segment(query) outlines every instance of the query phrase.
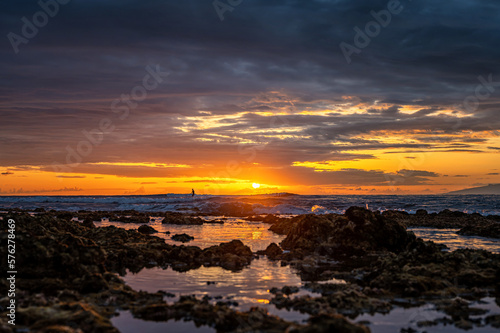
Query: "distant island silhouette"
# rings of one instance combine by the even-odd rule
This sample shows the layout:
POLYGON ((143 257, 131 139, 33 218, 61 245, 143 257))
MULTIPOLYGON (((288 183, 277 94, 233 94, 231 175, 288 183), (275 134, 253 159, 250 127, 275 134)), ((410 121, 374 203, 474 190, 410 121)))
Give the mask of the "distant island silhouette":
POLYGON ((446 194, 471 194, 486 195, 491 194, 495 195, 496 194, 500 195, 500 184, 490 184, 486 186, 484 186, 471 188, 455 191, 453 191, 446 194))

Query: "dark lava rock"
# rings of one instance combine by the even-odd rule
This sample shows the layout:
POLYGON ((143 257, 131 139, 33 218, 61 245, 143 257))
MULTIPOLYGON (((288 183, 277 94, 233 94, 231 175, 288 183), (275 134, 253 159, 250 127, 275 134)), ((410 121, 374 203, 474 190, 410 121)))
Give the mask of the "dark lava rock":
POLYGON ((468 226, 487 225, 491 224, 491 223, 494 218, 489 216, 485 217, 477 213, 468 214, 463 212, 453 211, 446 209, 438 213, 430 213, 420 208, 415 214, 408 214, 407 212, 390 210, 382 212, 382 215, 387 218, 397 221, 407 227, 420 227, 445 228, 463 228, 468 226))
POLYGON ((364 326, 352 324, 344 317, 340 315, 335 315, 318 317, 311 319, 309 325, 301 325, 285 321, 277 317, 268 314, 267 310, 255 307, 246 312, 235 311, 230 308, 228 302, 218 302, 214 305, 210 304, 207 299, 202 300, 198 300, 194 297, 182 296, 177 303, 170 305, 163 303, 135 307, 132 311, 135 317, 148 320, 159 321, 167 321, 171 319, 175 319, 188 318, 192 320, 198 325, 204 325, 213 327, 219 332, 268 332, 272 333, 285 332, 319 332, 366 333, 370 332, 364 326))
POLYGON ((163 265, 169 262, 169 254, 173 247, 165 243, 164 239, 154 236, 143 234, 135 230, 127 230, 113 226, 90 229, 86 229, 85 237, 92 239, 102 248, 106 251, 106 268, 111 271, 125 275, 126 268, 133 272, 137 272, 144 267, 152 267, 156 265, 163 265))
POLYGON ((201 225, 205 222, 200 218, 198 217, 194 217, 187 214, 184 214, 176 212, 166 212, 164 215, 164 219, 161 224, 187 225, 201 225))
POLYGON ((136 212, 138 211, 132 210, 125 210, 127 211, 114 212, 117 214, 112 215, 110 218, 111 221, 123 222, 124 223, 138 223, 145 224, 150 222, 150 217, 148 213, 136 212))
MULTIPOLYGON (((131 272, 137 272, 145 267, 163 266, 168 265, 186 270, 197 268, 202 265, 219 266, 236 271, 249 264, 253 257, 251 250, 240 241, 225 243, 203 250, 197 247, 173 246, 166 244, 164 239, 157 237, 143 234, 135 230, 127 230, 113 226, 96 228, 85 227, 78 222, 56 218, 53 214, 39 214, 33 217, 27 214, 21 213, 13 215, 6 214, 4 220, 0 220, 0 243, 7 243, 8 236, 6 219, 13 218, 16 222, 16 243, 23 251, 23 255, 16 256, 16 264, 24 268, 17 273, 16 288, 16 329, 28 331, 47 332, 117 332, 108 319, 119 309, 129 309, 138 304, 142 306, 155 302, 161 302, 164 295, 133 291, 114 272, 124 274, 128 268, 131 272)), ((6 294, 8 289, 7 279, 0 279, 0 293, 6 294)), ((5 297, 0 303, 0 314, 5 318, 5 301, 5 297)), ((7 247, 0 247, 0 256, 7 258, 7 247)))
POLYGON ((500 315, 496 314, 498 315, 491 315, 486 318, 485 322, 496 328, 499 328, 500 330, 500 315))
POLYGON ((284 286, 282 289, 282 293, 286 295, 289 295, 300 292, 299 291, 299 288, 295 286, 284 286))
POLYGON ((210 214, 215 215, 219 215, 235 217, 244 217, 251 216, 255 214, 253 208, 251 204, 238 202, 225 202, 227 203, 222 203, 218 205, 211 210, 210 214))
POLYGON ((172 240, 177 241, 184 243, 189 242, 195 238, 187 234, 183 233, 184 234, 176 234, 171 237, 172 240))
POLYGON ((142 225, 138 228, 138 232, 142 233, 143 234, 151 234, 159 232, 152 227, 147 225, 142 225))
POLYGON ((481 250, 462 249, 451 252, 442 252, 433 242, 423 242, 420 238, 411 245, 409 250, 401 253, 381 256, 371 264, 362 278, 362 284, 374 288, 383 289, 404 297, 424 297, 424 296, 441 298, 450 297, 458 294, 460 290, 468 290, 468 294, 484 297, 484 292, 478 288, 488 288, 492 290, 498 285, 498 274, 500 267, 500 255, 481 250))
POLYGON ((96 228, 96 227, 92 219, 88 218, 87 218, 83 221, 82 225, 89 228, 96 228))
POLYGON ((382 216, 377 212, 372 212, 366 209, 358 207, 351 207, 346 212, 345 216, 335 215, 305 215, 299 216, 297 221, 293 226, 287 236, 281 243, 282 248, 293 251, 301 250, 307 253, 314 253, 334 257, 348 255, 362 255, 369 251, 383 251, 400 252, 406 249, 407 245, 416 238, 408 234, 403 226, 397 222, 382 216))
POLYGON ((341 315, 335 314, 322 314, 315 316, 311 317, 308 321, 309 325, 307 326, 289 330, 288 333, 330 333, 334 332, 349 333, 369 333, 370 331, 368 328, 362 325, 355 325, 349 322, 346 318, 341 315))
POLYGON ((99 313, 95 306, 82 302, 75 302, 71 303, 61 303, 55 306, 49 307, 36 307, 32 306, 18 309, 16 327, 20 323, 30 327, 31 331, 42 332, 93 332, 118 333, 119 331, 110 323, 109 319, 99 313), (72 330, 77 327, 81 330, 72 330))
POLYGON ((257 254, 263 255, 267 255, 269 259, 278 259, 283 252, 283 251, 277 244, 273 243, 272 243, 263 251, 257 251, 257 254))
POLYGON ((254 222, 259 222, 263 221, 264 217, 261 215, 251 215, 253 216, 248 216, 243 219, 249 221, 254 222))
POLYGON ((493 238, 500 238, 500 222, 493 222, 488 224, 472 225, 467 226, 458 231, 457 234, 468 236, 479 236, 493 238))
POLYGON ((240 240, 234 240, 227 243, 222 243, 217 246, 213 246, 206 249, 195 259, 206 266, 217 265, 230 270, 238 270, 249 264, 253 258, 253 254, 249 247, 244 245, 240 240))
POLYGON ((300 218, 302 215, 292 218, 281 218, 273 223, 269 230, 281 235, 287 235, 291 230, 297 223, 301 218, 300 218))
POLYGON ((258 222, 262 222, 268 224, 274 224, 284 220, 290 220, 286 218, 282 218, 273 214, 268 214, 266 215, 255 215, 246 217, 245 220, 249 221, 258 222))
POLYGON ((87 211, 83 210, 76 213, 68 212, 61 212, 57 213, 58 218, 70 219, 75 216, 82 220, 90 219, 92 221, 100 221, 103 219, 109 219, 109 221, 117 222, 130 223, 135 223, 146 224, 150 222, 150 217, 148 213, 138 212, 134 210, 116 211, 111 212, 107 211, 87 211))

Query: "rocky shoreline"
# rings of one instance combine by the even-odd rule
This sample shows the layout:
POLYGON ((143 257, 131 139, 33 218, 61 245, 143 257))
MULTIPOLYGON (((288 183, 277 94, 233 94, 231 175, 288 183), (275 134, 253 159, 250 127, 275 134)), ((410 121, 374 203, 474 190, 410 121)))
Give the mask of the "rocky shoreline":
MULTIPOLYGON (((17 265, 24 268, 18 274, 16 327, 41 332, 116 332, 109 319, 121 310, 129 310, 136 318, 158 321, 173 319, 193 320, 196 325, 208 325, 220 332, 332 332, 370 332, 367 327, 353 321, 360 313, 386 313, 396 307, 416 307, 423 304, 432 304, 443 314, 443 318, 418 322, 421 327, 447 323, 463 329, 485 326, 500 327, 500 316, 485 314, 484 318, 476 318, 482 311, 470 306, 470 302, 492 296, 500 306, 500 255, 478 250, 442 251, 442 246, 420 240, 405 228, 421 223, 426 226, 440 227, 480 228, 484 235, 499 222, 493 218, 448 212, 432 215, 421 212, 411 215, 395 211, 381 213, 353 207, 344 214, 304 215, 288 218, 271 215, 246 217, 270 224, 270 230, 287 236, 280 244, 270 244, 265 251, 253 253, 243 242, 236 240, 204 249, 194 246, 170 245, 147 228, 140 230, 127 230, 111 226, 97 228, 93 222, 104 218, 129 223, 148 224, 151 216, 159 215, 132 212, 46 212, 41 210, 33 215, 18 209, 1 215, 1 246, 2 266, 6 259, 7 227, 6 221, 10 218, 16 220, 16 241, 20 250, 17 265), (212 304, 207 300, 185 295, 173 304, 165 303, 163 293, 138 292, 127 286, 121 278, 127 271, 137 272, 144 268, 168 267, 181 272, 204 266, 216 266, 232 271, 244 269, 259 254, 295 268, 304 281, 328 280, 334 278, 344 280, 346 284, 308 283, 307 288, 322 295, 293 297, 296 287, 286 287, 271 291, 274 295, 271 301, 277 308, 293 309, 311 315, 308 324, 291 323, 270 315, 264 309, 254 308, 246 312, 237 311, 222 303, 212 304)), ((193 214, 163 213, 166 223, 197 224, 206 222, 193 214)), ((0 332, 15 332, 5 321, 8 298, 0 298, 0 332)), ((6 294, 8 287, 5 276, 0 283, 2 295, 6 294)), ((188 234, 178 239, 188 240, 188 234)))

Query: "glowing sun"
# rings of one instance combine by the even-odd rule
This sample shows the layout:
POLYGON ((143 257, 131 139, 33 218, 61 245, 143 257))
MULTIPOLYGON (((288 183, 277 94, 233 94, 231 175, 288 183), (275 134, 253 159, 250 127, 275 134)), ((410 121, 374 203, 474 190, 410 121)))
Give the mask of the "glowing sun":
POLYGON ((255 190, 256 189, 260 188, 260 184, 256 183, 253 183, 252 186, 255 190))

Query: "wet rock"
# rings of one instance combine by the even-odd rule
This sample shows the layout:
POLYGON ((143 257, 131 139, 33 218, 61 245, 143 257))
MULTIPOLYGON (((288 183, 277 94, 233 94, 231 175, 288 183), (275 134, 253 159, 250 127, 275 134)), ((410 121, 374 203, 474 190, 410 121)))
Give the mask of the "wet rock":
POLYGON ((82 225, 88 228, 94 228, 96 227, 92 219, 88 218, 87 218, 83 221, 82 225))
POLYGON ((352 324, 344 317, 340 315, 325 315, 317 317, 311 319, 309 325, 303 325, 287 322, 277 317, 269 315, 265 309, 253 308, 246 312, 235 311, 230 308, 228 302, 219 302, 215 305, 208 304, 208 299, 199 300, 193 297, 182 296, 179 301, 171 305, 165 303, 153 304, 134 308, 133 313, 135 317, 148 320, 161 321, 167 321, 174 318, 177 319, 188 318, 194 321, 198 325, 205 325, 213 327, 219 332, 322 332, 326 332, 365 333, 369 332, 364 326, 352 324))
POLYGON ((149 234, 158 233, 158 231, 152 227, 148 225, 142 225, 138 228, 138 232, 142 233, 143 234, 149 234))
POLYGON ((176 234, 171 237, 172 240, 184 243, 189 242, 195 238, 187 234, 183 233, 184 234, 176 234))
POLYGON ((377 258, 369 268, 364 268, 369 271, 362 278, 363 282, 373 288, 385 289, 392 293, 406 297, 423 297, 423 296, 444 298, 456 295, 464 290, 468 290, 471 295, 475 294, 479 297, 484 297, 482 289, 487 288, 494 289, 497 282, 497 277, 496 273, 500 266, 500 256, 485 251, 475 250, 459 250, 451 252, 442 252, 435 244, 419 240, 414 243, 415 247, 407 252, 377 258))
POLYGON ((236 217, 245 217, 254 215, 255 213, 251 204, 239 202, 225 202, 227 203, 222 203, 215 206, 210 210, 210 215, 218 215, 236 217))
POLYGON ((445 300, 437 304, 437 309, 443 311, 450 316, 456 323, 457 327, 464 329, 471 329, 472 325, 470 321, 472 320, 470 317, 484 314, 488 312, 488 310, 476 308, 469 307, 469 302, 464 299, 458 297, 451 300, 445 300))
POLYGON ((500 315, 491 315, 487 317, 486 316, 485 322, 490 325, 496 328, 500 328, 500 315))
POLYGON ((262 222, 268 224, 273 224, 291 219, 279 217, 278 215, 272 214, 268 214, 266 215, 254 215, 243 218, 248 221, 258 222, 262 222))
POLYGON ((133 309, 134 316, 142 319, 158 321, 166 321, 173 318, 177 319, 188 318, 192 319, 198 325, 205 325, 213 327, 219 332, 234 332, 238 331, 243 332, 257 331, 276 332, 283 332, 293 324, 273 316, 268 315, 266 310, 254 308, 246 312, 240 312, 232 310, 225 302, 219 302, 215 305, 209 304, 207 300, 198 300, 193 297, 188 297, 182 296, 179 301, 171 305, 163 303, 144 306, 133 309))
POLYGON ((63 212, 59 212, 55 213, 55 216, 60 219, 67 220, 71 220, 74 216, 75 218, 75 214, 71 212, 67 212, 61 211, 63 212))
POLYGON ((281 255, 283 252, 283 251, 277 244, 273 243, 272 243, 263 251, 257 251, 257 254, 262 255, 267 255, 269 259, 278 259, 281 255))
POLYGON ((211 266, 215 264, 227 269, 234 270, 238 270, 249 264, 253 258, 253 254, 249 247, 244 245, 240 240, 234 240, 227 243, 222 243, 219 245, 210 247, 202 251, 202 252, 196 260, 206 265, 211 266))
POLYGON ((287 235, 296 224, 301 220, 301 216, 296 216, 298 217, 290 218, 281 218, 273 223, 269 230, 281 235, 287 235))
POLYGON ((200 218, 198 217, 194 217, 189 215, 176 212, 166 212, 164 215, 164 219, 161 224, 187 225, 201 225, 205 222, 200 218))
POLYGON ((500 222, 493 222, 488 224, 470 225, 463 228, 456 233, 458 234, 468 236, 477 236, 493 238, 500 238, 500 222))
MULTIPOLYGON (((252 251, 239 240, 204 249, 193 246, 174 246, 166 244, 161 238, 115 227, 95 228, 85 226, 80 223, 56 218, 53 212, 42 213, 32 217, 21 212, 16 215, 16 238, 23 250, 19 265, 23 267, 16 282, 20 324, 32 331, 67 332, 114 332, 108 320, 117 308, 132 309, 132 313, 160 320, 171 318, 193 320, 198 325, 208 325, 220 331, 253 331, 280 332, 298 330, 320 331, 325 330, 356 332, 363 328, 350 322, 340 315, 334 320, 331 315, 337 313, 352 318, 362 313, 387 313, 394 305, 407 307, 418 306, 425 300, 433 303, 439 311, 446 313, 446 317, 432 322, 451 324, 465 329, 485 324, 498 325, 498 318, 493 315, 481 320, 484 310, 475 309, 457 295, 469 299, 500 295, 500 256, 485 251, 463 250, 444 252, 435 244, 417 239, 410 232, 403 235, 399 224, 386 216, 353 208, 344 216, 330 214, 322 216, 298 216, 286 222, 293 221, 288 238, 292 252, 278 254, 279 247, 275 244, 269 245, 268 250, 285 259, 304 276, 315 280, 335 278, 344 279, 348 283, 342 284, 309 283, 306 288, 319 293, 320 297, 287 297, 298 290, 294 287, 285 287, 275 290, 275 297, 270 301, 280 308, 294 309, 315 316, 308 325, 293 324, 268 315, 265 310, 258 309, 242 312, 232 310, 226 300, 217 305, 208 304, 209 299, 199 300, 187 297, 172 305, 162 304, 165 293, 150 294, 132 291, 114 272, 123 274, 128 269, 134 273, 145 267, 162 266, 184 271, 202 266, 217 266, 236 271, 248 265, 253 257, 252 251)), ((4 278, 0 283, 0 292, 5 293, 7 286, 4 278)), ((7 233, 1 232, 0 241, 5 244, 7 233)), ((0 256, 6 258, 5 247, 0 249, 0 256)), ((79 212, 89 218, 93 215, 89 212, 79 212)), ((6 230, 6 224, 0 220, 1 229, 6 230)), ((4 307, 4 300, 0 298, 0 308, 4 307)))
POLYGON ((350 322, 344 317, 340 315, 330 314, 321 314, 323 315, 312 316, 308 321, 309 325, 308 326, 292 329, 287 332, 292 333, 329 333, 333 332, 352 333, 369 333, 370 331, 368 328, 362 325, 357 325, 350 322))
POLYGON ((264 218, 263 215, 251 215, 253 216, 248 216, 243 219, 249 221, 254 222, 259 222, 263 221, 264 218))
POLYGON ((402 328, 400 331, 400 333, 418 333, 418 331, 410 327, 406 328, 402 328))
POLYGON ((281 290, 284 295, 289 295, 300 292, 299 291, 299 288, 295 286, 284 286, 281 290))
POLYGON ((108 219, 109 221, 127 223, 135 223, 146 224, 150 222, 150 217, 148 213, 140 212, 133 210, 115 211, 111 212, 107 211, 89 211, 81 210, 76 213, 68 212, 60 212, 56 215, 60 218, 64 218, 68 220, 75 216, 80 220, 84 220, 89 219, 92 221, 97 221, 99 222, 104 219, 108 219))
POLYGON ((416 216, 422 217, 420 216, 425 216, 429 213, 426 210, 422 209, 418 209, 416 212, 416 216))
MULTIPOLYGON (((10 333, 14 332, 13 329, 13 325, 8 324, 7 320, 2 319, 4 318, 0 318, 0 333, 10 333)), ((6 319, 9 318, 5 316, 6 319)))
POLYGON ((309 253, 314 253, 331 257, 336 257, 358 255, 363 255, 370 251, 383 251, 400 252, 406 249, 407 245, 415 238, 408 234, 403 226, 397 222, 365 209, 357 207, 351 207, 346 212, 345 216, 331 214, 320 216, 311 214, 300 216, 289 232, 287 236, 281 243, 283 249, 294 251, 299 249, 309 253))
POLYGON ((394 220, 408 227, 422 227, 445 228, 462 228, 470 226, 485 225, 489 225, 495 217, 483 216, 477 213, 469 214, 455 211, 445 210, 438 213, 430 213, 420 208, 415 214, 408 214, 407 212, 390 210, 382 212, 383 216, 394 220))
POLYGON ((291 298, 285 297, 283 292, 276 292, 276 296, 269 301, 279 309, 291 309, 312 315, 317 315, 323 313, 339 313, 354 318, 363 313, 387 313, 392 309, 392 305, 388 302, 377 298, 368 296, 361 291, 360 288, 354 285, 338 285, 338 288, 328 288, 329 291, 325 290, 321 297, 316 297, 304 296, 291 298))
POLYGON ((101 274, 89 274, 87 275, 86 275, 79 281, 77 283, 79 286, 79 291, 84 294, 89 293, 95 293, 109 289, 109 288, 108 284, 101 274))
POLYGON ((126 223, 137 223, 146 224, 150 222, 150 217, 148 213, 136 212, 138 211, 132 210, 128 210, 124 211, 118 212, 111 217, 110 218, 111 221, 114 221, 126 223))
POLYGON ((78 302, 73 303, 63 303, 48 307, 31 307, 18 309, 18 320, 17 324, 25 326, 29 326, 31 330, 37 331, 45 330, 50 327, 66 327, 63 329, 80 329, 84 332, 105 332, 114 333, 119 331, 111 325, 109 319, 101 315, 97 312, 96 308, 89 304, 78 302))

